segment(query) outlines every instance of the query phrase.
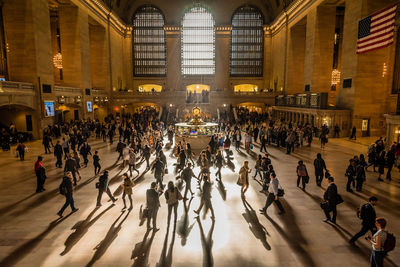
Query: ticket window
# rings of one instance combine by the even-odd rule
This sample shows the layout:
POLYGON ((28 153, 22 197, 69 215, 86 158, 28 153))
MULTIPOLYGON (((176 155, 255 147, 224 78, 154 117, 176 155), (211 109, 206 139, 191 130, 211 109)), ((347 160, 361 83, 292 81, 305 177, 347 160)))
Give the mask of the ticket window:
POLYGON ((362 119, 362 123, 361 128, 362 137, 364 137, 369 136, 370 120, 368 119, 362 119))

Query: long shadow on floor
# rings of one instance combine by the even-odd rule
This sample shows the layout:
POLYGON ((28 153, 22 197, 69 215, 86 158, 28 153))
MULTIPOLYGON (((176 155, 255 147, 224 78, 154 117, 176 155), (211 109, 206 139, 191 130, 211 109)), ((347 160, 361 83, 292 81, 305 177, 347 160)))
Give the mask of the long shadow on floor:
POLYGON ((193 197, 191 197, 189 202, 187 206, 187 200, 183 200, 184 210, 184 212, 181 218, 177 223, 177 233, 181 238, 181 245, 184 246, 186 245, 187 239, 190 233, 194 226, 195 222, 193 222, 190 226, 189 215, 188 217, 188 212, 190 209, 191 203, 193 199, 193 197))
POLYGON ((107 233, 104 239, 94 248, 95 252, 92 258, 88 264, 85 266, 93 266, 95 262, 99 260, 105 253, 109 247, 117 237, 119 232, 122 228, 122 225, 127 218, 131 211, 131 210, 128 211, 123 218, 117 225, 117 223, 123 215, 125 212, 125 210, 121 212, 121 213, 113 223, 107 233))
POLYGON ((72 213, 69 214, 61 218, 59 218, 51 222, 47 228, 41 233, 37 236, 20 246, 0 262, 0 266, 4 267, 9 266, 14 266, 27 255, 32 252, 47 235, 58 225, 69 217, 72 213))
POLYGON ((213 242, 212 237, 215 225, 215 220, 212 220, 212 224, 207 236, 206 238, 205 233, 199 216, 197 216, 196 219, 198 223, 200 231, 201 239, 203 250, 203 267, 210 267, 214 266, 214 262, 213 258, 212 249, 213 242))
POLYGON ((279 233, 284 239, 293 251, 299 258, 303 265, 308 267, 312 267, 316 266, 314 261, 308 252, 302 245, 307 245, 307 242, 302 235, 300 230, 296 223, 294 216, 290 216, 291 210, 288 205, 284 205, 286 209, 286 213, 282 216, 282 220, 285 225, 285 230, 280 227, 273 219, 266 214, 266 218, 269 220, 279 233))
POLYGON ((89 214, 85 220, 77 222, 72 228, 72 230, 75 230, 67 239, 64 244, 65 246, 64 251, 59 255, 63 256, 67 254, 80 240, 88 231, 91 226, 103 215, 113 207, 116 205, 112 204, 100 213, 94 218, 92 220, 92 218, 95 213, 99 208, 100 207, 97 207, 89 214))
POLYGON ((242 194, 242 200, 246 213, 243 213, 242 215, 248 224, 251 231, 256 238, 260 240, 260 241, 267 250, 271 250, 271 246, 268 244, 266 236, 268 233, 265 227, 260 223, 257 215, 255 210, 252 207, 246 200, 244 196, 242 194))
POLYGON ((6 213, 10 210, 14 208, 15 207, 20 206, 18 205, 25 201, 36 195, 36 193, 34 193, 30 195, 12 204, 10 204, 1 208, 0 211, 0 216, 6 213))
POLYGON ((223 180, 218 180, 217 188, 219 193, 220 193, 221 197, 225 202, 226 200, 227 192, 225 187, 222 181, 223 180))
POLYGON ((136 244, 135 247, 132 252, 131 259, 135 259, 132 265, 132 267, 138 267, 149 266, 148 262, 151 246, 157 231, 153 230, 151 237, 148 240, 148 236, 150 233, 151 229, 147 229, 147 230, 142 241, 141 242, 136 244))
POLYGON ((167 226, 166 235, 164 241, 163 248, 160 257, 159 261, 156 265, 156 267, 171 267, 172 265, 172 260, 173 248, 175 240, 176 226, 176 222, 174 222, 172 233, 172 237, 171 242, 169 246, 168 253, 167 252, 168 243, 169 231, 170 222, 168 222, 167 226))

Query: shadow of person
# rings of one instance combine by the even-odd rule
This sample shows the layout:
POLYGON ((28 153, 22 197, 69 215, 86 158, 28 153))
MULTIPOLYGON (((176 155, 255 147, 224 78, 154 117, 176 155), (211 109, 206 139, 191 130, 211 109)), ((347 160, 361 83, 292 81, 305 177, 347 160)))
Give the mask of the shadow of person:
POLYGON ((219 193, 220 193, 221 197, 225 202, 226 200, 226 198, 227 192, 223 183, 222 180, 218 180, 217 188, 219 193))
POLYGON ((177 228, 177 232, 178 234, 181 238, 181 245, 184 246, 186 245, 187 239, 195 223, 193 222, 190 226, 190 223, 188 213, 193 198, 192 196, 187 206, 186 202, 188 201, 184 200, 183 202, 184 208, 184 212, 181 218, 177 223, 178 224, 177 228))
MULTIPOLYGON (((294 237, 292 236, 293 230, 288 233, 284 230, 270 217, 266 214, 265 215, 265 216, 271 223, 276 229, 279 233, 284 239, 293 251, 300 259, 300 260, 304 266, 312 267, 316 266, 315 262, 314 261, 308 252, 302 245, 306 243, 304 239, 299 241, 299 237, 294 237)), ((291 225, 287 228, 289 229, 294 225, 297 223, 294 221, 290 221, 291 225)))
POLYGON ((235 172, 235 164, 230 160, 229 159, 226 163, 226 165, 228 168, 229 169, 233 172, 235 172))
POLYGON ((148 262, 151 246, 157 231, 153 230, 149 240, 148 237, 151 231, 151 229, 147 229, 147 230, 142 241, 136 244, 132 252, 131 259, 135 260, 134 261, 132 265, 132 267, 139 267, 148 266, 148 262))
POLYGON ((169 232, 170 222, 168 222, 167 227, 166 233, 165 237, 162 251, 160 257, 159 262, 155 265, 158 267, 168 267, 172 266, 172 257, 173 247, 175 239, 176 226, 176 222, 175 220, 173 227, 171 243, 167 254, 168 240, 169 236, 169 232))
POLYGON ((118 234, 122 227, 122 225, 127 218, 131 211, 132 210, 128 210, 128 211, 121 221, 117 224, 117 223, 126 211, 124 210, 113 223, 107 233, 104 239, 94 248, 95 252, 92 258, 86 266, 93 266, 95 262, 101 258, 115 239, 117 238, 118 234))
POLYGON ((17 248, 17 249, 12 252, 0 262, 0 266, 5 267, 12 266, 16 266, 17 263, 27 255, 32 252, 39 243, 58 225, 74 213, 72 213, 72 212, 67 215, 63 217, 57 219, 51 222, 45 230, 41 233, 32 239, 31 239, 17 248))
POLYGON ((29 195, 22 199, 12 204, 10 204, 6 206, 1 208, 0 211, 0 215, 4 215, 5 214, 15 207, 19 206, 19 204, 27 200, 36 195, 38 194, 36 193, 31 193, 33 194, 29 195))
POLYGON ((213 261, 212 248, 213 242, 212 237, 214 229, 215 223, 215 219, 212 220, 212 224, 207 236, 206 238, 203 227, 199 216, 197 216, 196 219, 199 226, 203 251, 203 265, 204 267, 208 267, 213 266, 213 261))
POLYGON ((109 210, 116 205, 112 204, 94 218, 92 220, 92 218, 95 213, 99 208, 100 207, 97 207, 89 214, 85 220, 77 222, 72 228, 71 230, 75 230, 66 240, 64 244, 65 246, 64 250, 59 254, 62 256, 66 255, 79 241, 88 231, 91 226, 103 215, 109 210))
POLYGON ((257 215, 255 210, 252 207, 246 200, 244 196, 242 196, 242 200, 246 213, 243 213, 242 215, 248 224, 251 231, 256 238, 260 240, 260 241, 267 250, 271 250, 271 246, 268 244, 266 236, 268 233, 265 227, 260 223, 257 215))

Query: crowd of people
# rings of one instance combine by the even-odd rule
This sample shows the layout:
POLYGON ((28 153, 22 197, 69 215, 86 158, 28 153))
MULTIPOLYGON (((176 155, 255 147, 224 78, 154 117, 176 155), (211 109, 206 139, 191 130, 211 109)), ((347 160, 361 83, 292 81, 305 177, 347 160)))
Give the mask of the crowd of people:
MULTIPOLYGON (((169 182, 164 185, 164 176, 169 173, 167 161, 164 150, 172 146, 174 133, 173 125, 167 125, 159 119, 156 110, 148 110, 142 113, 126 114, 121 117, 111 115, 107 116, 104 122, 85 120, 57 124, 44 129, 42 143, 44 147, 44 153, 53 153, 56 158, 56 168, 64 168, 64 176, 58 190, 65 198, 65 203, 57 214, 61 217, 69 205, 73 213, 78 211, 74 199, 74 188, 83 179, 79 170, 88 167, 92 160, 94 177, 99 177, 95 187, 98 191, 96 205, 101 206, 102 196, 105 192, 112 202, 118 201, 118 196, 110 191, 108 170, 102 170, 102 156, 98 150, 92 151, 89 142, 94 138, 112 144, 116 139, 117 162, 121 160, 124 170, 119 191, 122 195, 123 209, 132 210, 132 194, 137 178, 150 170, 154 175, 154 179, 146 193, 146 203, 141 220, 147 220, 147 228, 157 231, 157 216, 160 205, 160 197, 164 195, 168 208, 168 225, 171 219, 173 210, 174 224, 177 219, 177 207, 181 201, 185 202, 193 198, 192 179, 196 179, 198 189, 201 193, 199 207, 193 211, 199 215, 204 206, 204 217, 210 210, 212 222, 216 217, 212 203, 211 192, 214 185, 213 175, 217 183, 222 183, 223 177, 221 170, 227 168, 234 172, 232 145, 239 153, 243 148, 249 155, 256 156, 253 172, 247 159, 238 171, 237 183, 240 187, 243 200, 249 187, 249 176, 260 182, 261 188, 260 193, 266 194, 266 204, 259 209, 262 214, 266 214, 268 207, 274 202, 282 216, 286 212, 279 199, 285 194, 266 148, 272 145, 286 148, 286 154, 292 153, 296 147, 311 146, 313 137, 319 135, 322 149, 327 142, 329 130, 325 125, 318 131, 310 125, 294 125, 277 121, 267 121, 267 115, 257 116, 253 114, 240 111, 241 120, 237 123, 226 121, 219 121, 219 132, 211 137, 207 147, 196 156, 189 141, 185 140, 175 143, 172 155, 176 160, 174 171, 178 183, 169 182), (141 173, 139 166, 145 163, 145 168, 141 173), (260 147, 260 154, 256 153, 256 145, 260 147), (129 207, 125 201, 129 198, 129 207), (213 166, 215 173, 211 174, 213 166)), ((369 167, 378 168, 380 182, 387 166, 386 180, 391 181, 391 169, 395 166, 400 153, 400 144, 392 144, 386 153, 384 141, 380 138, 368 148, 368 163, 362 154, 351 159, 345 173, 347 179, 346 192, 353 192, 352 187, 360 192, 366 179, 366 172, 369 167)), ((360 218, 362 222, 362 229, 349 242, 354 244, 358 238, 370 232, 368 239, 372 246, 371 266, 382 266, 385 255, 384 243, 387 237, 385 230, 386 220, 376 216, 374 208, 378 199, 372 195, 368 202, 360 207, 360 218)), ((320 186, 325 179, 328 185, 322 198, 321 207, 326 217, 325 222, 336 224, 337 207, 343 200, 321 154, 317 153, 313 163, 316 186, 320 186)), ((42 157, 40 155, 34 165, 34 169, 37 179, 36 193, 43 192, 47 176, 42 157)), ((311 180, 306 164, 300 159, 296 168, 297 186, 304 190, 311 180)), ((22 155, 25 150, 24 143, 18 148, 22 155)))

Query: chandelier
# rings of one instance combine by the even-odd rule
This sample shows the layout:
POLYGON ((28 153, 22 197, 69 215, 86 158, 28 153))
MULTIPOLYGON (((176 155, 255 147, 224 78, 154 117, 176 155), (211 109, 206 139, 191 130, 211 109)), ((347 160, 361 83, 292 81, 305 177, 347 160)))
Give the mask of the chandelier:
POLYGON ((58 69, 62 69, 63 68, 62 61, 62 54, 60 53, 56 53, 58 54, 55 54, 53 58, 53 62, 54 66, 58 69))
POLYGON ((340 74, 341 74, 339 70, 335 69, 333 69, 332 74, 332 78, 331 83, 332 85, 336 85, 340 83, 340 74))

